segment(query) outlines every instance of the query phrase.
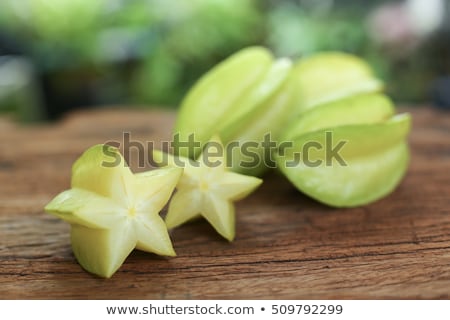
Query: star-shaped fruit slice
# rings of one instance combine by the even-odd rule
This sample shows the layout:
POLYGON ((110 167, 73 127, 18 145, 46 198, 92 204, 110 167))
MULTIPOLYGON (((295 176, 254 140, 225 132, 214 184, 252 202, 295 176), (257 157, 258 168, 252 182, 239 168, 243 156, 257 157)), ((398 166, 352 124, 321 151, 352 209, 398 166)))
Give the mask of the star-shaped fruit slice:
POLYGON ((46 211, 70 223, 72 248, 75 256, 82 267, 88 271, 102 277, 111 277, 124 261, 133 249, 169 256, 175 255, 165 223, 159 215, 160 211, 168 201, 183 171, 181 168, 165 168, 137 174, 132 173, 117 148, 106 145, 96 145, 87 150, 75 163, 72 169, 71 189, 65 191, 56 196, 45 208, 46 211))
POLYGON ((245 197, 258 187, 262 183, 261 179, 232 172, 228 170, 224 153, 225 149, 218 138, 214 138, 206 145, 203 152, 196 161, 180 156, 176 157, 160 151, 153 150, 153 159, 160 165, 166 165, 172 167, 184 167, 184 172, 177 186, 177 190, 170 202, 166 222, 168 229, 176 227, 199 216, 203 216, 221 236, 232 242, 235 236, 235 210, 233 202, 245 197), (213 157, 208 150, 213 148, 215 149, 213 157))

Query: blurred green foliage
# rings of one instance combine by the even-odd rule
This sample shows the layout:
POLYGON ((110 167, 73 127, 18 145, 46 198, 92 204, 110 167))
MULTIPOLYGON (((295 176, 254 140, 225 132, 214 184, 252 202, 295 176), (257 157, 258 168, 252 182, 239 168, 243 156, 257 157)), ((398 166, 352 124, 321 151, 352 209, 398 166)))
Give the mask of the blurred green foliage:
MULTIPOLYGON (((412 100, 423 99, 424 90, 418 92, 410 87, 395 84, 399 78, 395 69, 395 61, 391 61, 370 39, 366 26, 366 19, 370 8, 380 1, 374 1, 369 4, 350 0, 333 1, 293 0, 183 0, 177 1, 151 0, 3 0, 0 15, 0 35, 5 34, 16 42, 22 53, 30 59, 38 75, 44 77, 61 96, 77 87, 88 86, 93 93, 89 101, 82 103, 119 103, 139 105, 177 105, 185 92, 200 75, 230 54, 246 46, 259 44, 269 46, 276 54, 295 58, 323 50, 340 50, 357 54, 367 59, 394 92, 394 96, 412 100)), ((407 78, 417 82, 415 86, 423 88, 423 82, 417 69, 411 66, 407 78)))
MULTIPOLYGON (((5 0, 0 11, 0 27, 18 39, 41 72, 53 72, 66 69, 89 68, 93 74, 100 73, 116 91, 124 93, 121 98, 140 104, 175 104, 191 83, 202 73, 218 61, 244 46, 258 42, 262 39, 261 14, 253 0, 192 0, 188 1, 138 0, 75 0, 5 0)), ((109 88, 100 88, 108 96, 109 88)))

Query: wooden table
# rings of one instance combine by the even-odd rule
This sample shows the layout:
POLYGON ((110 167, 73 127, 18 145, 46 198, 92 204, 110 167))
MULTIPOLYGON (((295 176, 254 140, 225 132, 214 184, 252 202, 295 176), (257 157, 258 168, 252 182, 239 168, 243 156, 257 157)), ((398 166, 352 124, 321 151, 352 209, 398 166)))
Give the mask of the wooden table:
POLYGON ((320 204, 299 193, 278 173, 269 174, 259 191, 237 204, 237 237, 233 243, 222 240, 205 221, 197 221, 174 230, 172 237, 178 257, 168 259, 137 251, 132 253, 118 272, 109 280, 100 279, 82 270, 74 258, 70 248, 69 225, 43 212, 43 207, 59 192, 69 187, 71 164, 84 150, 94 144, 112 140, 121 141, 123 131, 131 132, 131 139, 158 142, 169 137, 175 114, 162 111, 102 110, 72 114, 59 123, 32 127, 22 127, 6 119, 0 119, 0 298, 139 299, 224 299, 259 298, 306 299, 350 298, 450 298, 450 114, 424 108, 411 110, 414 118, 414 128, 411 136, 412 160, 408 174, 394 193, 372 205, 351 209, 334 209, 320 204))

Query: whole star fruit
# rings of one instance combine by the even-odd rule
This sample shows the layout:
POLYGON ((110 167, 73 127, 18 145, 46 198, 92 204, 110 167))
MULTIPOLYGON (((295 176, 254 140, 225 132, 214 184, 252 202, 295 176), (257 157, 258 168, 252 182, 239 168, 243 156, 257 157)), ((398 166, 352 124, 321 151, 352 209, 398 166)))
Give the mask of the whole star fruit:
MULTIPOLYGON (((189 136, 194 135, 194 140, 200 143, 200 148, 194 151, 178 147, 175 139, 175 153, 181 156, 196 159, 204 146, 214 134, 218 134, 226 146, 229 142, 237 142, 241 145, 245 142, 255 142, 259 144, 255 149, 257 154, 262 155, 267 153, 261 143, 266 134, 270 134, 275 137, 294 105, 292 100, 290 74, 292 67, 291 61, 285 58, 274 60, 272 55, 267 49, 260 47, 251 47, 242 50, 231 56, 205 74, 190 90, 182 102, 173 133, 179 136, 178 140, 184 142, 189 140, 189 136)), ((255 166, 247 168, 239 165, 242 161, 243 155, 240 148, 234 148, 233 153, 233 163, 232 170, 237 172, 254 175, 260 175, 267 169, 262 161, 255 166)))

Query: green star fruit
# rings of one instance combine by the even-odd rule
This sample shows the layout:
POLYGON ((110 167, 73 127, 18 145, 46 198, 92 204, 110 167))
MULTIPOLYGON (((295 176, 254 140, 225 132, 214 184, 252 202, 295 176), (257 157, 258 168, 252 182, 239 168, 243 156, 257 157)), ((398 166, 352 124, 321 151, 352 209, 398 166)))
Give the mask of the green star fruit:
POLYGON ((182 168, 165 168, 137 174, 132 173, 117 148, 105 145, 97 145, 88 149, 73 165, 72 172, 71 188, 59 194, 45 207, 46 211, 66 221, 71 224, 71 241, 74 254, 81 266, 86 270, 99 276, 108 278, 112 276, 122 264, 133 249, 169 256, 175 255, 166 226, 159 213, 168 201, 183 172, 182 168))

